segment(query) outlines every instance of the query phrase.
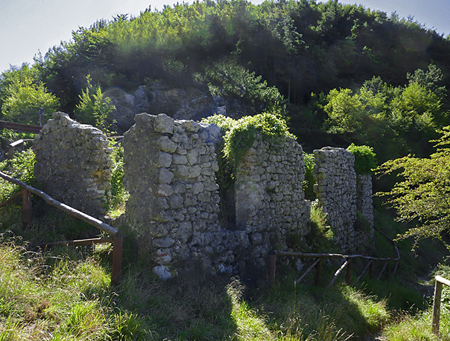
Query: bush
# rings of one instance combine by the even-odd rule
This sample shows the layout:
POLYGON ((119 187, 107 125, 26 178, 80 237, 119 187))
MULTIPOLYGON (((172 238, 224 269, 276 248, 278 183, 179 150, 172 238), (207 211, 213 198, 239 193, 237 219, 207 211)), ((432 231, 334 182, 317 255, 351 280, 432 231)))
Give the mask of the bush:
POLYGON ((264 113, 253 116, 245 116, 238 120, 234 120, 221 115, 215 115, 204 120, 205 123, 216 124, 222 129, 226 131, 224 139, 224 149, 223 147, 224 156, 232 165, 237 166, 245 155, 248 150, 253 144, 258 134, 260 134, 263 140, 267 140, 276 141, 285 138, 295 138, 289 131, 286 121, 280 117, 276 115, 268 113, 264 113))
POLYGON ((305 170, 305 179, 302 184, 304 192, 305 192, 305 198, 312 201, 316 199, 316 194, 314 191, 314 185, 316 181, 314 177, 314 167, 315 161, 314 154, 304 153, 303 156, 304 156, 305 170))
POLYGON ((107 209, 109 211, 110 215, 114 216, 122 212, 126 201, 129 195, 124 187, 123 182, 124 175, 123 162, 123 157, 124 153, 122 145, 112 147, 113 151, 111 155, 111 158, 113 162, 111 172, 111 189, 110 196, 107 209))
MULTIPOLYGON (((14 159, 10 159, 0 162, 0 171, 5 173, 28 184, 32 184, 34 180, 34 172, 35 156, 34 152, 30 149, 16 154, 14 159)), ((0 202, 4 201, 17 191, 17 186, 13 184, 2 179, 0 179, 1 186, 0 187, 0 202)))
POLYGON ((377 166, 377 162, 376 155, 373 150, 373 148, 365 145, 357 146, 352 143, 347 149, 348 151, 352 152, 355 157, 355 169, 356 173, 361 175, 368 174, 372 174, 377 166))

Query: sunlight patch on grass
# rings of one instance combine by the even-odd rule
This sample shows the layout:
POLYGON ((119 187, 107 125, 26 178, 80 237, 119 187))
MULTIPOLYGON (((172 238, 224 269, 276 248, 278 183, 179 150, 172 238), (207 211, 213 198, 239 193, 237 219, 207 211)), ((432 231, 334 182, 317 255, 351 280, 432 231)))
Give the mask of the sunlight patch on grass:
POLYGON ((227 292, 232 304, 232 308, 231 315, 237 327, 236 335, 239 340, 274 340, 275 338, 267 327, 266 323, 267 319, 263 315, 259 315, 259 312, 252 310, 244 300, 242 300, 242 292, 243 288, 238 280, 233 280, 227 287, 227 292))

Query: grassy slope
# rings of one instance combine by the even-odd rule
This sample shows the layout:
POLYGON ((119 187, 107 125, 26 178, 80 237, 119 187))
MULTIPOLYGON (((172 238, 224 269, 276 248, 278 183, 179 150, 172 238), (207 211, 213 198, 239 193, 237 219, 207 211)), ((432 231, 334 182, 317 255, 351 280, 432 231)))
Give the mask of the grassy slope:
MULTIPOLYGON (((262 282, 257 286, 246 285, 236 278, 210 277, 194 267, 177 278, 163 283, 156 279, 147 264, 133 263, 131 253, 125 259, 125 271, 123 283, 119 289, 110 287, 109 282, 110 251, 109 247, 85 248, 65 248, 43 253, 34 253, 32 245, 24 246, 20 239, 9 239, 10 233, 2 237, 0 260, 0 340, 95 340, 161 340, 165 338, 173 340, 277 340, 335 340, 356 339, 360 336, 375 332, 387 325, 385 333, 390 340, 433 339, 429 331, 430 322, 427 313, 429 289, 416 281, 417 276, 426 279, 431 269, 429 265, 439 261, 445 249, 431 242, 422 243, 416 254, 410 253, 411 241, 401 241, 402 261, 399 273, 395 278, 379 281, 366 278, 364 283, 354 282, 352 286, 338 284, 327 290, 325 287, 337 266, 325 266, 324 283, 318 287, 311 286, 312 278, 308 278, 303 285, 294 286, 293 282, 298 276, 292 267, 280 266, 276 284, 272 289, 262 282)), ((74 234, 76 222, 52 215, 51 219, 44 216, 41 220, 46 227, 36 225, 25 233, 27 239, 35 238, 41 242, 46 238, 55 239, 56 226, 71 226, 74 234)), ((403 228, 393 223, 386 214, 378 214, 376 223, 393 236, 403 228), (385 226, 392 226, 391 232, 385 226)), ((392 255, 392 247, 382 239, 376 238, 376 249, 385 255, 392 255)), ((1 230, 6 230, 8 224, 18 234, 23 233, 17 224, 4 223, 1 230)), ((449 324, 444 316, 441 328, 444 332, 449 324)), ((361 270, 356 265, 354 274, 361 270)))

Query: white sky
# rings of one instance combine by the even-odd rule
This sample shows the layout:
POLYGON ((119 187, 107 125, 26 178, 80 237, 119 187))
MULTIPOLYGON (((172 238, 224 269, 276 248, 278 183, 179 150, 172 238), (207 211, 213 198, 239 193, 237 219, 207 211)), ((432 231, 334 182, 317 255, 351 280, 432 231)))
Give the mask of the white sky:
MULTIPOLYGON (((109 20, 118 14, 127 14, 137 16, 151 5, 151 9, 163 9, 164 4, 171 5, 177 0, 22 0, 0 0, 0 73, 12 66, 19 66, 23 63, 33 63, 33 57, 40 51, 44 56, 47 50, 63 41, 70 41, 72 32, 82 26, 88 27, 99 19, 109 20)), ((450 22, 447 18, 450 12, 450 0, 339 0, 347 4, 358 3, 370 8, 385 11, 389 15, 395 11, 401 17, 413 16, 419 22, 429 28, 433 28, 446 36, 450 33, 450 22)), ((254 4, 259 4, 263 0, 251 0, 254 4)), ((193 1, 184 1, 190 3, 193 1)))

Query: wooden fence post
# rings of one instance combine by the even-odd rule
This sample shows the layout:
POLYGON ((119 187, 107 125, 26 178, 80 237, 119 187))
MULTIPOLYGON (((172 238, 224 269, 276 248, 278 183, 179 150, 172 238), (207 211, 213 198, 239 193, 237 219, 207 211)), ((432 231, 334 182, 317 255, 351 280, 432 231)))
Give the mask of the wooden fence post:
POLYGON ((122 265, 123 247, 123 237, 118 234, 114 236, 113 237, 113 259, 112 264, 111 281, 112 285, 119 285, 121 280, 122 265))
POLYGON ((432 326, 432 332, 437 335, 439 335, 440 313, 440 309, 442 294, 443 285, 446 284, 445 285, 450 287, 450 281, 438 275, 436 276, 435 277, 435 287, 433 307, 432 326))
POLYGON ((28 228, 31 224, 32 218, 32 207, 31 196, 31 192, 23 188, 22 193, 22 225, 24 229, 28 228))
POLYGON ((435 286, 434 299, 433 306, 432 327, 432 332, 437 335, 439 334, 440 314, 441 295, 442 295, 443 284, 439 281, 436 278, 435 282, 435 286))

